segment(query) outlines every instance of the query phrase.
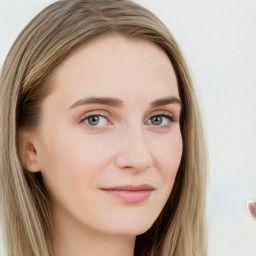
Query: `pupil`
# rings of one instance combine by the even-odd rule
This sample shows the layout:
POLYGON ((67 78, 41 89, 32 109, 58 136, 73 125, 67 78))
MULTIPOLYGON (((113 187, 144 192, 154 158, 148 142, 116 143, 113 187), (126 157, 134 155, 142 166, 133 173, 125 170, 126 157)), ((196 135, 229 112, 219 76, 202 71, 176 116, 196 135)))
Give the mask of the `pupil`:
POLYGON ((90 125, 97 125, 99 122, 99 117, 97 116, 91 116, 88 121, 90 125))
POLYGON ((158 116, 156 116, 152 118, 152 124, 155 125, 160 125, 162 122, 162 117, 158 116))

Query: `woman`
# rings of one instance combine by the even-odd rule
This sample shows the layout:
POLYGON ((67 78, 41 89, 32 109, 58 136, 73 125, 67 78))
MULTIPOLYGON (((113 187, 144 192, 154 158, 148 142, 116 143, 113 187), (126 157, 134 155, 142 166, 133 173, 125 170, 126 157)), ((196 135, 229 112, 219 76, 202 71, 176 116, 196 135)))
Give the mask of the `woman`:
POLYGON ((35 17, 22 32, 13 45, 5 61, 1 75, 1 189, 6 255, 43 256, 56 255, 137 255, 186 256, 207 254, 204 216, 206 167, 204 142, 199 110, 188 71, 177 44, 167 28, 151 12, 128 0, 64 0, 52 4, 35 17))

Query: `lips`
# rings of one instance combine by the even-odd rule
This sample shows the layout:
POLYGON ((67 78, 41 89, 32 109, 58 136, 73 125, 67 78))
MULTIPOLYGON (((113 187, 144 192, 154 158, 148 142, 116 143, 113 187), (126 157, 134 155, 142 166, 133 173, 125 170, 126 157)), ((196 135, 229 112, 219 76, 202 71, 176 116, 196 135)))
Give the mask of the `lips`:
POLYGON ((137 186, 131 185, 118 186, 107 188, 101 189, 108 194, 117 198, 127 203, 137 203, 142 202, 148 199, 151 195, 155 188, 150 185, 146 184, 142 184, 137 186))

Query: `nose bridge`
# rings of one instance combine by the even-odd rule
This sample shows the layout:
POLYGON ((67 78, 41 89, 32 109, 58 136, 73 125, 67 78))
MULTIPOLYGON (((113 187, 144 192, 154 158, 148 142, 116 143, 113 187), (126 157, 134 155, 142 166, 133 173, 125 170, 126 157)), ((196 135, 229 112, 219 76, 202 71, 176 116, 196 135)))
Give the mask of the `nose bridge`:
POLYGON ((127 168, 137 170, 144 170, 153 165, 153 160, 149 146, 142 125, 136 124, 138 125, 131 125, 124 128, 120 137, 120 146, 119 151, 116 158, 116 165, 120 168, 127 168))

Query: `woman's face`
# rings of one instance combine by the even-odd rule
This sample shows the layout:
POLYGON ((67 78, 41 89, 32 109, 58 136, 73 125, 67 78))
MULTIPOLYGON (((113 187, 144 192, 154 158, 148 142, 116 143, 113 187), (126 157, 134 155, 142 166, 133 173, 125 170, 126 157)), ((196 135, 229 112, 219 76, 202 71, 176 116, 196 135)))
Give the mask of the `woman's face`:
POLYGON ((34 146, 38 163, 45 183, 48 188, 52 203, 54 221, 67 225, 71 223, 83 229, 106 233, 130 235, 137 235, 148 230, 159 215, 165 204, 171 192, 182 154, 182 140, 179 123, 179 116, 181 108, 176 78, 172 65, 164 51, 157 47, 153 43, 141 40, 133 40, 118 36, 113 36, 99 39, 79 49, 69 57, 55 70, 53 79, 54 91, 43 101, 42 108, 40 130, 34 135, 34 146))

